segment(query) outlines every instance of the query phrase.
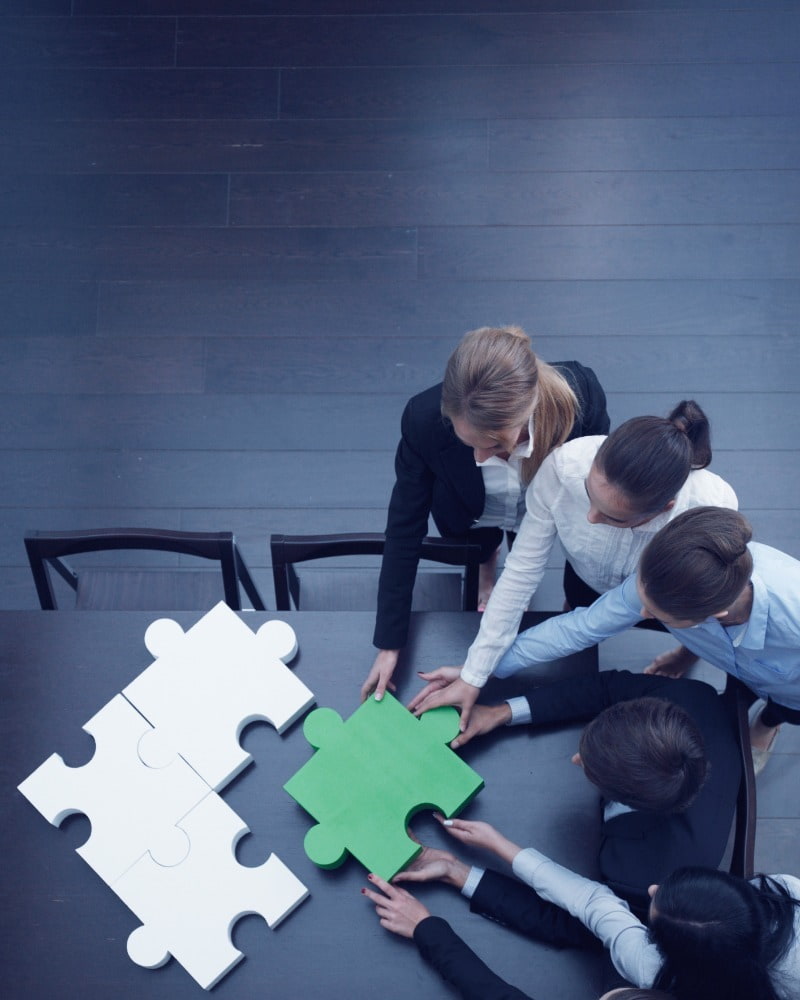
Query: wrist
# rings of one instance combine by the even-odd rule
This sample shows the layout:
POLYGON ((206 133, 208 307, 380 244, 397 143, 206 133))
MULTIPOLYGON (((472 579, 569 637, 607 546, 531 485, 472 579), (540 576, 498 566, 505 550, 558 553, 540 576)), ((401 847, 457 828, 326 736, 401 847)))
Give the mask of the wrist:
POLYGON ((444 882, 460 891, 466 883, 470 870, 470 866, 454 858, 448 860, 444 882))
POLYGON ((494 726, 495 728, 507 725, 513 721, 513 714, 512 709, 509 703, 506 701, 492 707, 494 726))

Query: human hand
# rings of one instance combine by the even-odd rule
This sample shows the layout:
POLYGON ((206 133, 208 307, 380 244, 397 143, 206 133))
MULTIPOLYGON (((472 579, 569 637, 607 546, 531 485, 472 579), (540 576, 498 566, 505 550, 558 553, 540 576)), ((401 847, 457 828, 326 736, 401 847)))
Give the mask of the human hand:
POLYGON ((381 926, 395 934, 407 938, 412 938, 416 927, 421 921, 430 916, 430 912, 412 895, 406 890, 392 885, 375 874, 369 874, 368 878, 377 891, 367 888, 362 888, 361 892, 374 903, 381 926))
MULTIPOLYGON (((449 852, 425 846, 420 854, 392 879, 393 883, 404 881, 415 882, 442 881, 460 890, 465 884, 470 868, 449 852)), ((410 830, 409 835, 416 840, 410 830)))
POLYGON ((682 646, 659 655, 642 671, 649 675, 662 676, 676 679, 682 677, 690 667, 698 660, 698 656, 682 646))
POLYGON ((475 737, 486 734, 510 721, 511 717, 511 709, 507 702, 491 706, 475 705, 470 713, 467 726, 449 745, 454 749, 462 747, 475 737))
POLYGON ((376 701, 381 701, 387 688, 394 693, 396 685, 390 681, 399 657, 399 650, 379 650, 372 667, 361 689, 361 701, 363 702, 374 692, 376 701))
POLYGON ((480 821, 469 821, 457 819, 445 819, 440 813, 434 813, 435 817, 447 831, 450 835, 466 845, 491 851, 510 864, 521 848, 506 838, 488 823, 480 821))
POLYGON ((454 673, 459 668, 447 667, 426 674, 421 672, 423 679, 429 680, 429 684, 412 701, 408 706, 415 715, 420 715, 433 708, 448 705, 460 707, 461 713, 460 729, 463 733, 467 728, 471 711, 480 693, 480 688, 466 682, 454 673))
POLYGON ((429 672, 418 672, 419 677, 429 682, 412 699, 408 704, 408 709, 413 712, 417 706, 431 693, 445 688, 460 678, 461 667, 453 666, 445 666, 429 672))

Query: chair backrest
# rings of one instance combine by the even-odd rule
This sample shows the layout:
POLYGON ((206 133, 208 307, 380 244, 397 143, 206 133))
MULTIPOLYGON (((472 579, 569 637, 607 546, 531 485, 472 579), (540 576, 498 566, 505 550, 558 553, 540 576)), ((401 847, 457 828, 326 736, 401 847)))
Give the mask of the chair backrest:
MULTIPOLYGON (((293 564, 307 561, 338 556, 367 555, 383 555, 386 536, 382 533, 340 533, 320 535, 294 535, 272 534, 270 544, 277 611, 288 611, 300 607, 300 586, 293 564)), ((461 592, 461 610, 477 610, 480 549, 478 545, 445 538, 426 537, 423 541, 421 555, 423 559, 464 568, 461 592)))
POLYGON ((754 852, 757 812, 756 801, 756 784, 751 750, 748 711, 753 695, 745 685, 735 677, 727 675, 725 691, 721 696, 726 702, 736 727, 742 767, 734 825, 734 836, 729 868, 731 873, 746 879, 752 878, 754 871, 754 852))
POLYGON ((51 570, 55 571, 76 593, 80 592, 80 576, 64 561, 65 557, 86 553, 114 550, 153 550, 181 554, 218 562, 221 570, 225 602, 234 610, 241 610, 240 583, 255 610, 266 610, 264 603, 241 556, 233 534, 229 532, 189 532, 155 529, 116 528, 82 531, 58 532, 31 531, 25 534, 24 541, 42 610, 57 610, 51 570))

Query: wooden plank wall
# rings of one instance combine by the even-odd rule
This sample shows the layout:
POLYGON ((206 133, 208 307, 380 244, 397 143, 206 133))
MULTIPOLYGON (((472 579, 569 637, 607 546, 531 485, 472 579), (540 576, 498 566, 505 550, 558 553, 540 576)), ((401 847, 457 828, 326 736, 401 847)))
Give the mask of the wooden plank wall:
MULTIPOLYGON (((272 597, 266 541, 270 531, 382 530, 401 408, 407 396, 439 379, 448 355, 463 331, 485 324, 520 323, 544 359, 576 358, 594 367, 607 389, 613 423, 643 412, 665 413, 682 396, 698 397, 714 420, 715 469, 733 483, 761 538, 800 555, 797 491, 800 166, 800 11, 785 3, 651 2, 421 0, 7 0, 0 8, 0 440, 5 466, 0 541, 0 607, 37 606, 20 539, 26 527, 67 528, 125 524, 235 530, 269 602, 272 597)), ((555 573, 542 605, 558 606, 555 573)))

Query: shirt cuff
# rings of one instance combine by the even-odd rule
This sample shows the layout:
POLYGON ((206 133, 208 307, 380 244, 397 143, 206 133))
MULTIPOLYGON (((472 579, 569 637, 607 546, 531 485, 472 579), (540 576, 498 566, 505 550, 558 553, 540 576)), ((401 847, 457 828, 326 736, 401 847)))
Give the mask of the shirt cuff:
POLYGON ((477 889, 480 881, 485 873, 484 869, 473 866, 470 870, 464 885, 461 890, 461 894, 470 900, 477 889))
POLYGON ((505 725, 512 726, 531 723, 532 717, 529 703, 526 697, 514 697, 506 701, 511 711, 511 718, 505 725))
POLYGON ((475 687, 482 687, 489 678, 487 675, 476 670, 473 670, 465 663, 461 670, 461 680, 475 687))

